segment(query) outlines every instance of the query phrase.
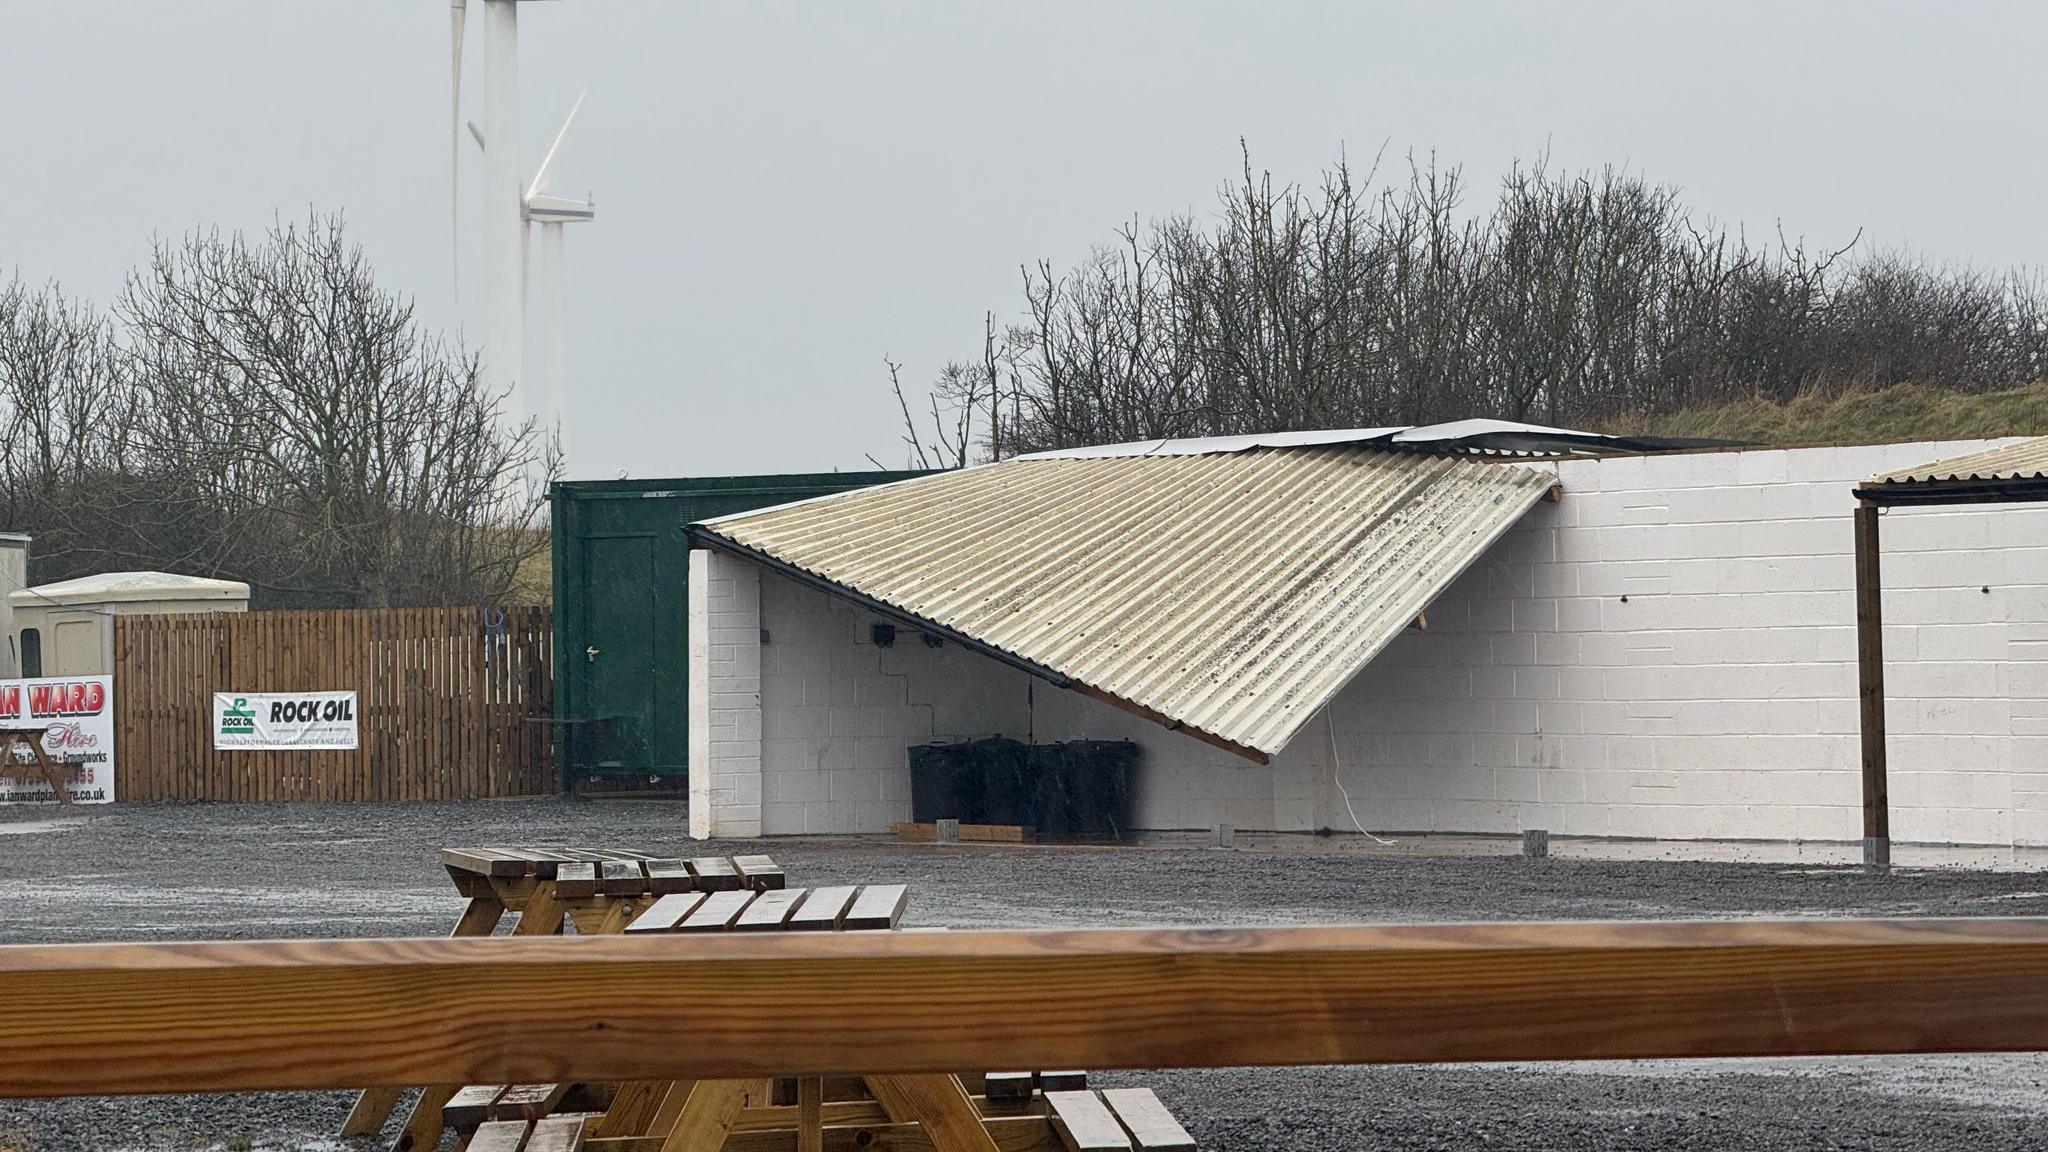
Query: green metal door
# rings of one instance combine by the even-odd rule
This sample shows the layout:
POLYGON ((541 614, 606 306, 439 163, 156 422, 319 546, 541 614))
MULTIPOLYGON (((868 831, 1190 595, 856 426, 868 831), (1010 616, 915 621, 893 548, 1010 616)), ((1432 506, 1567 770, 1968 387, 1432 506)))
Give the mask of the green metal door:
POLYGON ((921 472, 870 472, 557 483, 551 491, 556 744, 564 784, 591 776, 681 777, 686 773, 688 750, 687 523, 914 477, 921 472))
POLYGON ((657 633, 653 535, 589 536, 582 541, 582 565, 588 592, 581 605, 583 648, 566 654, 581 682, 577 697, 595 703, 603 711, 586 719, 598 721, 576 735, 589 745, 580 750, 591 769, 601 772, 658 770, 654 751, 664 744, 655 728, 663 717, 655 705, 656 679, 654 637, 657 633))

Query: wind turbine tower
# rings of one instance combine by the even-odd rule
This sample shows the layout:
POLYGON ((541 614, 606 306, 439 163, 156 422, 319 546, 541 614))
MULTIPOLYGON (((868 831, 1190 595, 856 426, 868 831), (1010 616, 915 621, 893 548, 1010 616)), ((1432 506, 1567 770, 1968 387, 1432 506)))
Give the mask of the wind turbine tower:
MULTIPOLYGON (((485 384, 506 399, 508 414, 514 421, 532 417, 551 427, 559 416, 561 339, 559 313, 561 223, 592 218, 591 205, 544 195, 551 164, 562 139, 560 134, 530 186, 522 179, 519 150, 518 8, 535 0, 483 0, 485 85, 482 123, 467 126, 483 150, 482 229, 485 319, 482 361, 485 384), (550 297, 548 361, 542 382, 524 368, 524 338, 527 236, 529 221, 543 225, 543 289, 550 297)), ((452 38, 451 181, 459 165, 460 97, 463 35, 469 0, 450 0, 452 38)))
POLYGON ((543 328, 541 348, 543 360, 539 371, 528 373, 536 411, 545 425, 559 421, 566 457, 568 429, 562 406, 565 377, 565 341, 563 320, 565 264, 563 249, 563 225, 594 219, 594 204, 589 200, 575 200, 546 194, 554 163, 584 97, 580 94, 521 199, 525 222, 541 226, 541 249, 538 279, 543 328))

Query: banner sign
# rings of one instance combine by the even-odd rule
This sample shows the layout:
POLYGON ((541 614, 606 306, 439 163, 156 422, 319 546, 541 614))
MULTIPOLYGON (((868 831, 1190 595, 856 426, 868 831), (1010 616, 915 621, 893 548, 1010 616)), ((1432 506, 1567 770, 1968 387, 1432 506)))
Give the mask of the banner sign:
POLYGON ((352 750, 358 747, 357 692, 350 691, 286 693, 216 693, 213 698, 214 747, 218 750, 352 750))
MULTIPOLYGON (((103 803, 115 800, 115 751, 112 677, 103 675, 0 681, 0 728, 42 729, 42 745, 49 759, 58 764, 68 792, 75 802, 103 803)), ((0 803, 57 803, 56 796, 26 749, 16 742, 12 756, 0 763, 0 803)))

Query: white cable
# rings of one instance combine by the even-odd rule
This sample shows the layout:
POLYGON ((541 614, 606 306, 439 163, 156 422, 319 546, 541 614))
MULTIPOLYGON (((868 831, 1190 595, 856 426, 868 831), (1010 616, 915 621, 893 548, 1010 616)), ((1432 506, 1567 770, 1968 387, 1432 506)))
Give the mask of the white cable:
POLYGON ((1382 846, 1394 846, 1395 841, 1381 838, 1365 829, 1356 814, 1342 780, 1342 771, 1334 730, 1334 722, 1326 705, 1324 715, 1332 763, 1332 778, 1339 791, 1350 819, 1358 832, 1382 846))

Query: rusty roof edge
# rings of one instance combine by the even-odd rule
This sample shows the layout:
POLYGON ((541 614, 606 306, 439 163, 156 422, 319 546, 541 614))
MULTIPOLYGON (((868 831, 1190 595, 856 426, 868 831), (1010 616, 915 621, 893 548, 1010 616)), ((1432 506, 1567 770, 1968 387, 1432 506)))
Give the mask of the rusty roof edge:
POLYGON ((708 527, 706 522, 686 526, 686 533, 692 544, 701 544, 757 563, 804 584, 902 622, 933 633, 1041 679, 1059 688, 1074 690, 1160 725, 1263 765, 1272 762, 1269 754, 1180 721, 1108 690, 1084 682, 944 624, 729 538, 708 527))

